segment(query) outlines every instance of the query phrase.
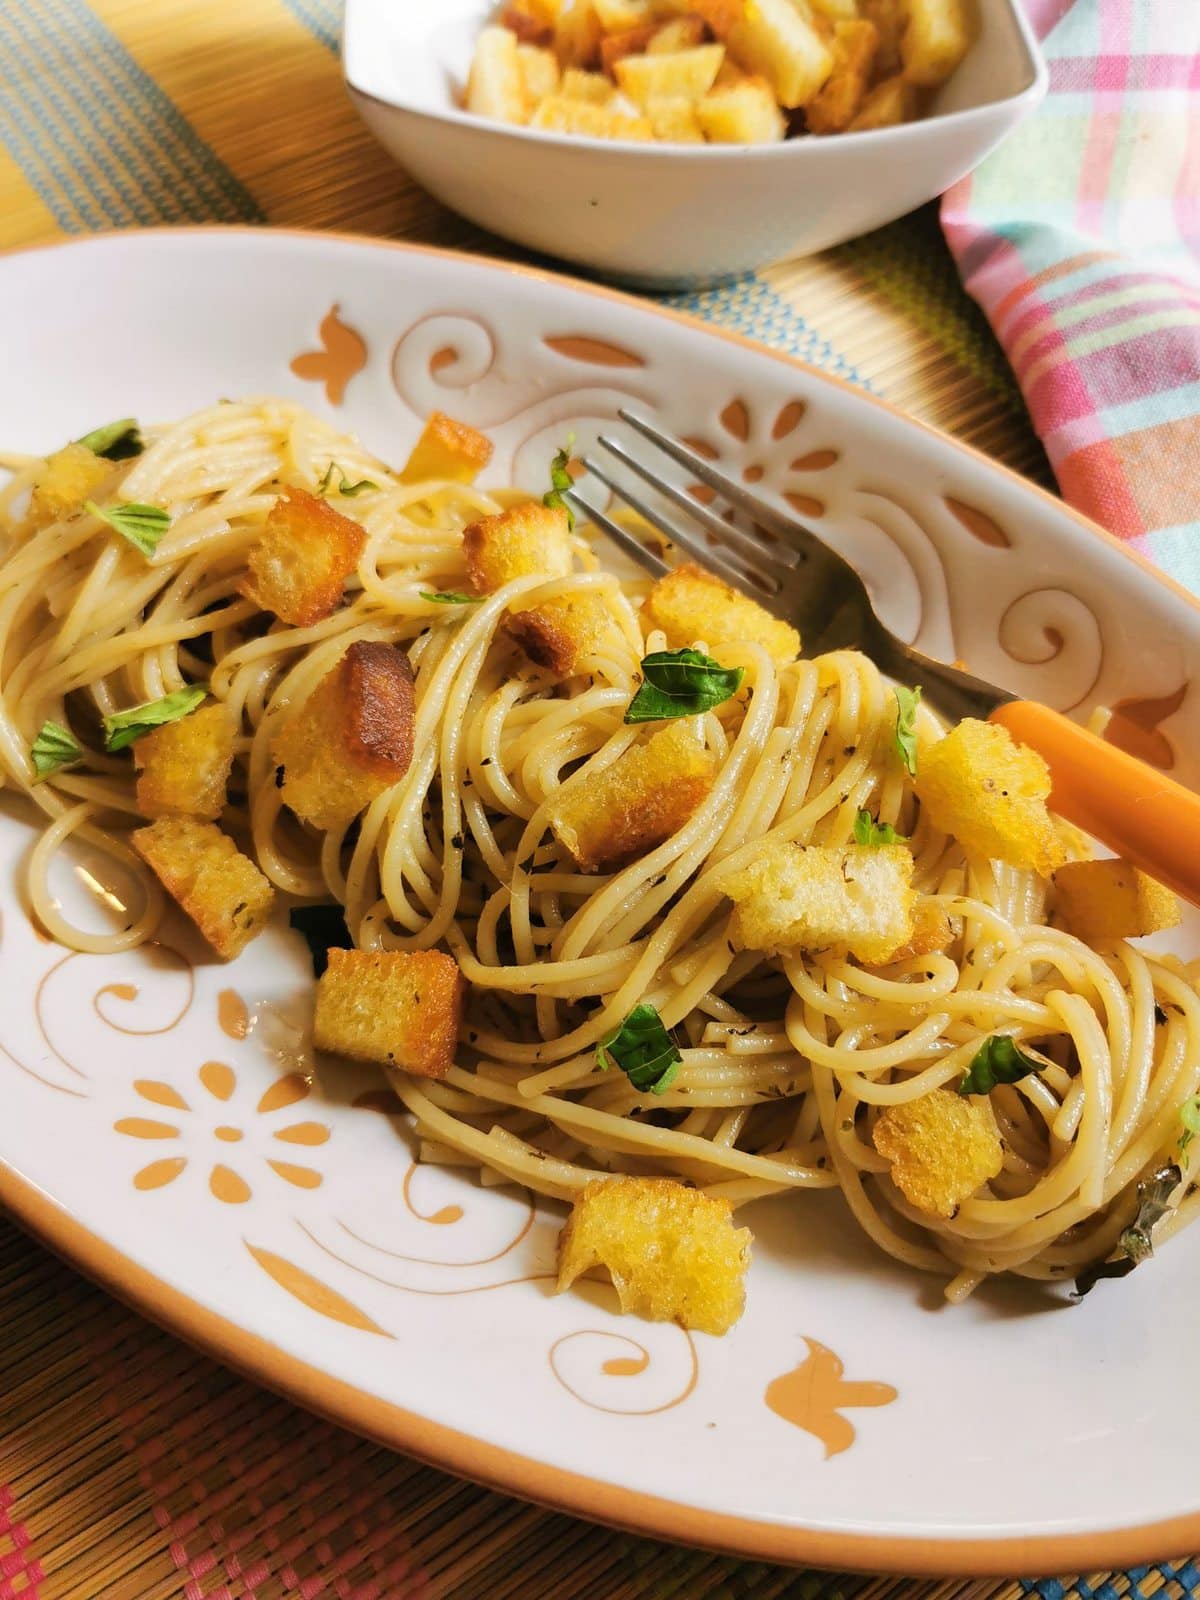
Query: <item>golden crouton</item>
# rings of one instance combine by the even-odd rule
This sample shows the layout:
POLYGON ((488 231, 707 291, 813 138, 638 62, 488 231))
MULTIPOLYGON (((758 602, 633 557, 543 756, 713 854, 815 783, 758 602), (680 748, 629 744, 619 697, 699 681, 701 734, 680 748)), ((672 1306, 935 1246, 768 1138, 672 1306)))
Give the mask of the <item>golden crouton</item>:
POLYGON ((659 30, 659 24, 653 21, 643 23, 631 28, 608 34, 600 43, 601 62, 605 72, 612 75, 615 63, 624 56, 642 53, 659 30))
MULTIPOLYGON (((555 21, 554 47, 561 65, 594 68, 599 64, 601 39, 605 32, 619 31, 615 25, 603 27, 592 0, 563 0, 555 21)), ((638 22, 645 21, 644 16, 638 15, 638 22)))
POLYGON ((646 114, 650 121, 655 139, 666 142, 689 143, 703 142, 704 136, 697 114, 698 105, 683 97, 650 99, 646 107, 646 114))
POLYGON ((761 644, 775 661, 782 665, 794 660, 800 651, 800 638, 796 630, 709 572, 690 562, 672 571, 656 582, 643 606, 641 615, 644 631, 659 628, 666 634, 669 649, 690 647, 701 640, 719 656, 721 645, 752 642, 761 644))
POLYGON ((913 906, 913 932, 908 942, 892 953, 888 962, 899 962, 942 951, 949 947, 955 937, 953 928, 948 914, 932 900, 923 896, 918 896, 913 906))
POLYGON ((499 19, 500 26, 515 34, 522 48, 543 47, 553 40, 553 21, 544 14, 541 8, 527 0, 509 0, 499 19))
POLYGON ((1001 1171, 1003 1162, 1001 1142, 985 1098, 962 1095, 942 1087, 915 1100, 887 1107, 874 1123, 873 1140, 876 1150, 892 1163, 890 1178, 913 1207, 941 1218, 952 1217, 960 1204, 1001 1171))
POLYGON ((786 121, 776 102, 774 93, 763 77, 738 77, 726 83, 717 82, 712 91, 696 103, 696 119, 709 142, 755 144, 781 141, 786 135, 786 121))
POLYGON ((562 507, 547 507, 538 502, 525 502, 471 524, 463 530, 463 547, 468 574, 477 593, 489 593, 517 578, 536 574, 549 578, 565 577, 570 573, 572 562, 567 514, 562 507))
POLYGON ((893 76, 877 84, 866 96, 849 125, 850 131, 865 131, 895 126, 913 119, 916 112, 916 89, 900 76, 893 76))
POLYGON ((595 594, 564 595, 510 616, 506 625, 508 633, 515 638, 532 661, 561 677, 570 676, 580 670, 580 663, 587 655, 620 646, 623 637, 602 596, 595 594))
POLYGON ((530 126, 544 131, 559 132, 594 138, 645 142, 652 138, 651 124, 645 116, 629 116, 607 105, 598 105, 585 100, 573 100, 560 95, 550 95, 543 101, 530 121, 530 126))
POLYGON ((576 68, 568 68, 562 74, 557 93, 565 99, 582 101, 601 106, 607 105, 614 98, 615 90, 613 81, 603 73, 591 72, 576 68))
POLYGON ((272 758, 282 770, 282 800, 302 819, 325 831, 345 826, 379 794, 399 781, 409 768, 413 749, 414 701, 412 672, 406 655, 386 643, 358 641, 349 647, 334 668, 324 676, 305 704, 295 710, 273 743, 272 758))
POLYGON ((653 19, 656 10, 650 0, 590 0, 604 33, 619 32, 640 26, 653 19))
POLYGON ((361 526, 333 509, 325 500, 296 488, 289 488, 276 500, 268 514, 259 541, 247 555, 248 576, 238 585, 242 594, 283 621, 296 626, 308 626, 332 614, 342 598, 346 580, 354 570, 367 540, 361 526))
POLYGON ((1179 901, 1165 886, 1122 859, 1070 862, 1058 868, 1054 875, 1058 909, 1069 931, 1087 941, 1135 938, 1177 926, 1181 919, 1179 901))
MULTIPOLYGON (((536 105, 544 98, 555 93, 559 83, 559 69, 557 59, 552 50, 537 47, 531 44, 520 44, 517 52, 523 84, 530 105, 536 105)), ((472 429, 471 433, 477 438, 483 438, 472 429)), ((490 441, 488 445, 489 458, 491 451, 490 441)), ((463 424, 453 424, 459 428, 463 424)))
POLYGON ((622 91, 639 106, 644 108, 651 99, 678 96, 695 101, 710 90, 724 58, 725 46, 717 43, 666 53, 623 56, 614 63, 613 73, 622 91))
POLYGON ((609 1272, 623 1312, 654 1321, 674 1321, 682 1327, 720 1336, 737 1322, 744 1308, 743 1278, 749 1263, 751 1233, 734 1227, 730 1203, 664 1178, 623 1177, 589 1183, 577 1196, 558 1242, 558 1291, 565 1291, 582 1274, 599 1265, 609 1272))
POLYGON ((528 116, 529 106, 517 52, 519 35, 504 27, 490 26, 483 28, 477 38, 469 72, 465 103, 466 109, 474 114, 513 124, 523 123, 528 116))
POLYGON ((618 866, 644 855, 682 828, 711 791, 717 766, 715 757, 700 744, 688 727, 679 723, 655 733, 647 742, 632 747, 602 773, 566 787, 551 801, 546 814, 555 835, 585 871, 618 866))
POLYGON ((850 846, 840 849, 780 842, 767 846, 750 864, 719 881, 718 887, 736 903, 731 938, 741 948, 760 950, 793 949, 841 951, 871 965, 886 963, 913 937, 912 855, 904 845, 850 846))
POLYGON ((966 718, 941 740, 923 749, 915 788, 932 826, 958 839, 968 851, 1049 875, 1064 860, 1064 845, 1046 803, 1052 789, 1048 766, 1038 753, 1015 742, 1004 727, 966 718))
POLYGON ((444 1078, 455 1056, 466 985, 456 960, 441 951, 388 952, 329 949, 327 968, 318 980, 313 1039, 317 1049, 404 1070, 428 1078, 444 1078))
POLYGON ((422 432, 399 476, 401 483, 411 484, 430 480, 471 483, 492 459, 493 445, 487 437, 469 425, 456 420, 438 410, 429 415, 422 432))
POLYGON ((186 815, 214 821, 225 805, 226 789, 233 760, 235 731, 232 717, 222 703, 203 706, 177 722, 165 724, 137 740, 132 746, 134 762, 139 774, 136 785, 136 801, 139 812, 148 819, 168 815, 186 815))
POLYGON ((709 30, 719 39, 725 39, 745 11, 745 0, 664 0, 661 9, 699 16, 706 24, 709 30))
POLYGON ((767 79, 780 105, 791 110, 807 103, 829 77, 834 58, 813 22, 790 0, 755 0, 743 6, 741 16, 724 34, 731 55, 748 70, 767 79))
POLYGON ((945 80, 955 69, 966 52, 969 40, 962 0, 908 0, 908 20, 901 42, 901 54, 906 78, 912 83, 921 86, 934 86, 945 80))
POLYGON ((867 20, 856 19, 836 22, 832 45, 834 61, 833 70, 823 87, 805 107, 806 124, 810 132, 819 134, 840 131, 846 128, 858 112, 866 91, 878 43, 878 34, 873 24, 867 20))
POLYGON ((696 13, 676 17, 656 27, 644 47, 648 54, 672 53, 690 49, 703 44, 708 36, 708 29, 703 18, 696 13))
POLYGON ((182 816, 164 816, 131 834, 130 842, 222 959, 231 960, 266 926, 274 903, 274 889, 252 860, 238 851, 233 841, 210 822, 182 816))
POLYGON ((85 445, 74 441, 47 457, 35 478, 25 523, 30 530, 35 530, 60 520, 81 507, 113 470, 113 462, 97 455, 85 445))

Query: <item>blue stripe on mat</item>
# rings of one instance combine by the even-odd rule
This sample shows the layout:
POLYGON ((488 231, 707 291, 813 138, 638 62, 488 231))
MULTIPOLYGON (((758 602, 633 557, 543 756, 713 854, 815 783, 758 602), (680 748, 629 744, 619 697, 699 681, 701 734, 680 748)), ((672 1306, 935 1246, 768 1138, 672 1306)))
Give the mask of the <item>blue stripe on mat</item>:
POLYGON ((65 231, 193 221, 261 221, 264 217, 254 198, 200 138, 171 100, 136 62, 115 34, 80 0, 40 0, 36 6, 0 6, 0 138, 29 183, 65 231))
POLYGON ((342 7, 337 0, 281 0, 287 10, 304 26, 310 31, 319 42, 335 53, 338 51, 342 19, 342 7))
POLYGON ((1041 1600, 1172 1600, 1178 1596, 1190 1597, 1200 1595, 1200 1566, 1195 1559, 1182 1562, 1132 1568, 1125 1576, 1128 1580, 1128 1588, 1107 1580, 1094 1585, 1082 1577, 1071 1579, 1022 1580, 1022 1586, 1026 1594, 1041 1600), (1145 1580, 1152 1580, 1154 1587, 1145 1586, 1145 1580))

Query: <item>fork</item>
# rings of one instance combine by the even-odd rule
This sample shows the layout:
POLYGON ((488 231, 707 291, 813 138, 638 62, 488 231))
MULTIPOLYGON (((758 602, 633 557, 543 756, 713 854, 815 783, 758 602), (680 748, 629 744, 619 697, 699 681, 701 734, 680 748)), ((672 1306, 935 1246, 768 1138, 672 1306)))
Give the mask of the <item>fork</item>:
MULTIPOLYGON (((997 724, 1045 758, 1052 777, 1051 807, 1059 814, 1196 905, 1200 905, 1200 796, 1049 708, 927 656, 898 639, 878 618, 859 572, 810 528, 728 477, 690 447, 626 408, 618 416, 640 435, 751 520, 754 532, 735 526, 609 437, 601 434, 596 444, 611 458, 686 515, 687 525, 664 513, 613 476, 610 464, 589 454, 582 462, 588 473, 678 549, 797 628, 807 656, 843 649, 860 649, 892 681, 926 691, 929 700, 953 723, 970 716, 997 724)), ((574 511, 604 532, 634 561, 657 578, 671 570, 667 562, 573 488, 563 495, 574 511)))

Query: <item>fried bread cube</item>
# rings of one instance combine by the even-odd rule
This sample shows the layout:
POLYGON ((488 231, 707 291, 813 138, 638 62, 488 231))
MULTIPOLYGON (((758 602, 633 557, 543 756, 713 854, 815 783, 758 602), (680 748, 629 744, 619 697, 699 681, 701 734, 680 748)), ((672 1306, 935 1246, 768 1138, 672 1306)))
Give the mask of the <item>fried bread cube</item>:
POLYGON ((81 508, 113 471, 113 462, 97 455, 85 445, 74 441, 48 456, 34 479, 25 525, 32 531, 47 526, 81 508))
POLYGON ((717 767, 716 758, 701 745, 689 728, 677 723, 654 734, 647 742, 631 747, 602 773, 566 787, 549 803, 546 816, 557 838, 585 871, 618 866, 644 855, 682 828, 711 791, 717 767))
POLYGON ((584 101, 594 105, 604 106, 613 100, 615 89, 612 80, 603 73, 586 71, 578 68, 568 68, 563 72, 557 92, 563 99, 584 101))
POLYGON ((653 99, 681 97, 695 102, 711 89, 724 58, 725 46, 715 43, 669 53, 624 56, 615 62, 613 70, 619 87, 634 103, 643 108, 653 99))
POLYGON ((877 31, 878 40, 874 69, 878 83, 901 72, 900 42, 907 23, 907 0, 858 0, 858 11, 861 16, 872 22, 877 31))
POLYGON ((289 488, 275 501, 268 514, 258 541, 247 553, 248 574, 238 587, 242 594, 283 621, 296 626, 308 626, 333 613, 342 598, 347 578, 355 569, 367 541, 361 526, 333 509, 325 500, 296 488, 289 488))
POLYGON ((235 730, 232 716, 223 704, 204 705, 181 720, 156 728, 132 744, 134 763, 137 770, 136 801, 139 812, 147 818, 179 814, 214 821, 225 805, 227 781, 233 764, 235 730))
POLYGON ((1064 845, 1046 803, 1052 789, 1048 766, 1038 753, 1015 742, 1005 728, 973 719, 964 719, 942 739, 922 749, 916 785, 917 794, 933 826, 959 840, 966 850, 1048 875, 1064 860, 1064 845))
POLYGON ((965 55, 969 43, 965 12, 961 0, 908 0, 908 19, 900 44, 904 75, 913 84, 925 87, 936 86, 950 76, 965 55))
POLYGON ((329 949, 327 968, 318 980, 313 1039, 317 1049, 430 1078, 443 1078, 453 1063, 467 984, 453 956, 434 950, 403 952, 329 949))
POLYGON ((601 26, 605 33, 626 31, 654 20, 655 10, 651 0, 592 0, 592 4, 601 26))
POLYGON ((180 816, 163 816, 129 836, 132 845, 222 959, 231 961, 267 924, 274 902, 274 889, 252 860, 239 851, 233 841, 211 822, 180 816))
POLYGON ((870 77, 878 43, 878 35, 873 23, 860 19, 836 22, 832 44, 834 62, 830 77, 805 107, 806 124, 810 132, 819 134, 840 131, 846 129, 860 109, 870 77))
POLYGON ((520 611, 509 617, 506 624, 507 632, 515 638, 532 661, 561 677, 570 676, 580 670, 580 662, 589 654, 621 647, 623 637, 602 596, 595 594, 566 595, 544 602, 536 607, 520 611))
POLYGON ((729 1330, 742 1314, 745 1298, 743 1280, 750 1258, 751 1231, 734 1227, 730 1203, 664 1178, 622 1177, 589 1183, 578 1195, 558 1241, 558 1291, 567 1290, 580 1275, 598 1266, 607 1270, 616 1289, 622 1312, 654 1321, 673 1321, 685 1328, 720 1336, 729 1330))
POLYGON ((694 143, 703 142, 704 136, 697 114, 698 104, 682 97, 651 99, 645 108, 655 139, 665 142, 694 143))
POLYGON ((902 77, 897 75, 878 83, 866 96, 849 125, 851 131, 863 131, 899 125, 913 119, 916 113, 917 90, 902 77))
POLYGON ((272 745, 272 758, 282 770, 281 787, 283 800, 301 819, 324 831, 344 826, 407 772, 412 756, 415 709, 412 671, 404 652, 386 643, 359 641, 351 645, 302 706, 293 711, 272 745))
POLYGON ((529 126, 547 131, 573 134, 593 138, 644 142, 653 138, 650 121, 644 116, 630 116, 609 106, 552 95, 542 101, 529 126))
POLYGON ((942 1219, 952 1217, 960 1204, 1001 1171, 1003 1163, 1002 1147, 986 1097, 965 1096, 941 1087, 914 1100, 887 1107, 874 1123, 873 1140, 877 1152, 891 1162, 891 1180, 913 1207, 942 1219))
POLYGON ((548 578, 565 577, 570 573, 572 562, 567 514, 562 507, 549 507, 534 501, 522 503, 471 524, 463 530, 463 546, 468 574, 477 593, 490 593, 517 578, 537 574, 548 578))
MULTIPOLYGON (((472 483, 493 456, 493 445, 487 437, 472 427, 436 410, 429 415, 422 432, 399 476, 401 483, 410 484, 430 480, 472 483)), ((540 56, 549 52, 534 52, 540 56)))
POLYGON ((912 855, 904 845, 821 847, 781 842, 769 844, 746 866, 718 880, 718 888, 736 903, 730 937, 739 948, 769 951, 792 948, 843 952, 871 965, 886 963, 913 937, 912 855))
POLYGON ((518 55, 518 35, 505 27, 490 26, 482 29, 477 38, 469 72, 466 96, 466 109, 474 114, 513 124, 521 124, 527 120, 530 109, 518 55))
POLYGON ((761 644, 780 666, 794 660, 800 651, 800 638, 796 630, 698 565, 687 563, 657 581, 643 605, 641 616, 644 629, 659 628, 666 634, 669 648, 687 648, 702 640, 718 654, 721 645, 750 642, 761 644))
POLYGON ((705 43, 709 31, 703 17, 693 13, 674 18, 656 27, 644 47, 647 54, 671 53, 691 49, 705 43))
POLYGON ((889 962, 899 962, 942 951, 948 948, 954 940, 955 934, 948 914, 932 900, 924 896, 918 896, 913 906, 913 927, 911 936, 906 944, 895 950, 889 958, 889 962))
POLYGON ((745 0, 659 0, 657 11, 679 17, 698 16, 716 38, 723 40, 745 11, 745 0))
POLYGON ((593 0, 563 0, 555 24, 554 49, 563 67, 574 66, 591 69, 599 66, 601 41, 605 32, 617 31, 615 27, 603 28, 593 0))
POLYGON ((510 0, 499 18, 500 25, 515 35, 521 48, 543 47, 553 40, 553 24, 531 0, 510 0))
POLYGON ((696 119, 706 138, 711 142, 756 144, 781 141, 786 135, 786 121, 766 80, 760 77, 741 77, 739 81, 717 85, 695 105, 696 119))
POLYGON ((600 54, 603 70, 611 76, 616 61, 625 56, 642 53, 660 30, 659 24, 653 20, 630 28, 607 34, 601 41, 600 54))
POLYGON ((724 37, 732 58, 750 73, 766 78, 781 106, 791 110, 805 104, 822 87, 832 68, 834 57, 812 22, 789 0, 756 0, 744 6, 739 19, 723 33, 714 27, 719 37, 724 37))
POLYGON ((1058 868, 1054 875, 1058 911, 1070 932, 1087 941, 1135 938, 1177 926, 1182 918, 1178 898, 1162 884, 1122 859, 1098 860, 1069 862, 1058 868))
MULTIPOLYGON (((543 99, 556 92, 559 82, 559 69, 557 59, 552 51, 529 44, 520 44, 518 48, 519 65, 529 106, 536 106, 543 99)), ((488 441, 488 455, 490 459, 491 447, 488 441)))

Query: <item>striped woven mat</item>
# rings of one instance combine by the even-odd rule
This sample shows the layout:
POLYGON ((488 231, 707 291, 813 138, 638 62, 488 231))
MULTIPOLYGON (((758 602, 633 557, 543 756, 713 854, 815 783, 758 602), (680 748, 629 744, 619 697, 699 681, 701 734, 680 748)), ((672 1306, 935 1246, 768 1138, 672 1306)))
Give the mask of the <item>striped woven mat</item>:
MULTIPOLYGON (((194 1353, 106 1298, 0 1218, 0 1600, 543 1600, 902 1600, 1012 1600, 1029 1593, 1051 1600, 1148 1600, 1200 1593, 1200 1563, 1047 1581, 928 1582, 827 1576, 712 1556, 590 1526, 468 1485, 319 1422, 194 1353)), ((337 64, 338 6, 331 0, 0 0, 0 246, 13 247, 100 228, 214 220, 334 228, 502 252, 504 248, 444 211, 401 175, 360 127, 342 92, 337 64)), ((840 250, 673 302, 858 382, 1045 483, 1049 472, 1001 353, 959 285, 931 209, 840 250)))

